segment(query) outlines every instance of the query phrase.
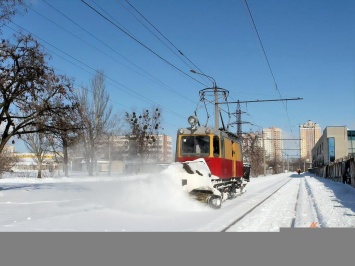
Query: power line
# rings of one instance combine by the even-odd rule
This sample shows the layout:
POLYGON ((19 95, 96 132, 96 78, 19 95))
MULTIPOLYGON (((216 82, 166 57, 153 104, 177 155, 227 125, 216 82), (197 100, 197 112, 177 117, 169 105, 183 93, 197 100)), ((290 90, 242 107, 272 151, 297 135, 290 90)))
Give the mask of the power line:
MULTIPOLYGON (((120 88, 116 86, 115 87, 124 92, 133 96, 134 97, 139 98, 144 101, 152 103, 164 109, 177 116, 184 118, 183 116, 163 106, 144 96, 143 95, 136 92, 124 85, 107 76, 108 75, 104 75, 105 77, 106 78, 110 80, 114 83, 124 88, 124 89, 120 88), (135 94, 136 96, 132 95, 135 94)), ((77 59, 66 52, 53 45, 46 41, 42 38, 32 33, 26 29, 19 25, 14 22, 11 22, 11 23, 24 30, 28 32, 37 38, 41 40, 62 53, 71 58, 90 69, 93 71, 97 71, 96 70, 85 63, 77 59)), ((7 25, 9 28, 21 34, 21 33, 15 30, 9 26, 7 25)), ((91 74, 93 74, 84 69, 80 67, 83 70, 91 74)), ((71 63, 73 63, 71 61, 64 59, 67 61, 71 63)), ((76 64, 73 65, 77 66, 76 64)), ((62 57, 61 57, 61 58, 65 59, 62 57)))
POLYGON ((266 54, 266 52, 257 28, 253 17, 251 11, 247 2, 247 0, 244 0, 244 2, 247 8, 248 13, 252 21, 253 27, 255 31, 259 41, 259 43, 262 49, 263 53, 264 56, 267 62, 268 66, 269 69, 273 79, 276 90, 279 92, 281 98, 281 95, 278 89, 277 83, 274 75, 268 58, 266 54))
POLYGON ((302 100, 303 98, 298 97, 296 98, 290 98, 276 99, 260 100, 255 100, 239 101, 240 100, 233 102, 229 102, 231 101, 225 102, 220 102, 217 104, 221 104, 238 103, 245 103, 260 102, 264 102, 277 101, 281 101, 298 100, 302 100))
MULTIPOLYGON (((248 0, 244 0, 245 5, 247 9, 249 16, 251 19, 253 27, 256 33, 265 58, 270 72, 274 82, 275 88, 277 91, 280 97, 281 99, 282 97, 282 96, 277 84, 274 74, 272 70, 271 65, 268 58, 263 44, 257 28, 252 14, 248 4, 247 1, 248 0)), ((284 101, 283 103, 283 107, 284 106, 289 124, 291 132, 292 136, 293 134, 293 133, 289 116, 288 110, 286 105, 284 101)))
MULTIPOLYGON (((60 51, 65 54, 84 65, 93 70, 95 70, 94 69, 85 64, 66 53, 58 48, 50 44, 44 40, 27 30, 13 22, 10 22, 13 24, 19 27, 45 42, 49 45, 60 51)), ((88 73, 92 75, 94 75, 94 74, 86 70, 80 66, 70 61, 47 47, 45 47, 48 51, 56 55, 66 61, 70 63, 88 73)), ((134 111, 134 109, 116 101, 110 98, 109 101, 113 103, 134 111)), ((156 105, 158 106, 164 110, 164 109, 182 118, 186 118, 181 115, 177 114, 177 113, 166 108, 158 104, 156 105)), ((85 87, 76 83, 72 83, 81 89, 86 90, 92 92, 92 91, 85 87)), ((14 29, 8 25, 5 26, 9 28, 15 32, 22 34, 22 33, 14 29)), ((165 124, 168 124, 173 126, 178 127, 178 125, 168 122, 164 121, 165 124)), ((104 74, 105 77, 114 82, 120 84, 117 82, 105 75, 104 74)), ((121 90, 122 90, 115 85, 109 82, 108 83, 117 88, 121 90)), ((126 91, 123 91, 133 96, 133 97, 137 97, 126 91)), ((149 99, 141 95, 141 97, 145 98, 150 101, 149 99)), ((119 84, 123 86, 125 85, 119 84)))
POLYGON ((100 12, 85 1, 83 0, 79 0, 92 10, 106 20, 111 24, 121 31, 136 42, 152 53, 160 59, 178 71, 183 74, 189 77, 199 83, 205 86, 207 86, 205 84, 199 81, 176 66, 161 56, 146 45, 119 26, 100 12))
MULTIPOLYGON (((131 10, 130 10, 121 3, 122 2, 116 1, 130 14, 146 29, 153 35, 163 44, 173 53, 184 63, 190 68, 192 68, 182 59, 181 58, 177 53, 170 47, 164 42, 161 39, 161 38, 145 25, 137 16, 133 14, 131 10)), ((134 7, 127 1, 128 4, 141 16, 147 21, 147 19, 134 7)), ((154 29, 160 33, 149 21, 148 22, 154 29)))
MULTIPOLYGON (((57 12, 63 16, 77 26, 82 30, 101 43, 115 53, 142 71, 150 77, 145 77, 151 81, 155 81, 159 84, 165 87, 171 91, 175 93, 189 101, 193 102, 192 100, 179 92, 171 88, 166 84, 143 69, 121 54, 119 53, 113 48, 105 43, 100 39, 81 26, 62 12, 49 3, 45 0, 43 0, 44 2, 57 12), (151 77, 152 79, 148 78, 151 77)), ((98 50, 111 59, 112 59, 119 63, 138 74, 144 76, 142 73, 140 73, 127 65, 113 58, 98 48, 94 46, 83 40, 76 35, 72 33, 48 18, 29 7, 28 7, 39 15, 43 17, 64 30, 65 31, 77 38, 85 43, 98 50)))
MULTIPOLYGON (((134 6, 127 0, 126 1, 142 18, 152 27, 166 40, 169 44, 175 48, 178 53, 177 55, 171 48, 166 45, 166 47, 170 50, 182 60, 185 64, 191 68, 195 68, 199 70, 199 72, 204 73, 201 69, 192 62, 182 51, 178 48, 155 26, 134 6), (179 57, 178 54, 179 54, 188 60, 194 67, 192 67, 179 57)), ((141 24, 145 27, 155 36, 164 44, 165 44, 161 39, 144 25, 141 21, 137 19, 141 24)), ((130 13, 134 16, 131 12, 130 13)))
POLYGON ((242 114, 240 106, 240 103, 254 103, 259 102, 257 103, 264 102, 283 101, 297 100, 301 100, 304 98, 299 98, 291 98, 277 99, 259 100, 254 100, 240 101, 240 100, 233 102, 228 101, 226 102, 219 102, 215 104, 225 104, 236 103, 237 105, 236 117, 237 119, 236 123, 237 125, 237 136, 241 137, 242 131, 241 124, 243 123, 241 119, 241 114, 242 114))
MULTIPOLYGON (((126 1, 140 16, 144 18, 145 21, 149 23, 154 29, 168 41, 178 52, 184 56, 195 66, 196 65, 192 63, 191 60, 186 57, 179 49, 154 26, 146 17, 133 6, 130 2, 126 0, 126 1)), ((82 2, 89 6, 91 8, 101 16, 103 17, 111 23, 114 23, 108 19, 99 12, 92 7, 84 1, 82 0, 82 2)), ((152 52, 152 51, 133 36, 128 36, 130 37, 139 43, 152 52)), ((159 37, 148 29, 151 33, 155 36, 163 43, 159 37)), ((226 111, 221 108, 221 110, 229 114, 230 115, 229 109, 228 111, 226 111)), ((107 14, 106 10, 105 12, 99 5, 97 6, 107 14)), ((124 32, 128 35, 130 35, 131 34, 124 32)), ((121 29, 119 29, 122 31, 125 31, 121 29)), ((130 13, 135 17, 131 12, 130 13)), ((95 1, 93 2, 97 5, 95 2, 95 1)), ((109 14, 108 15, 109 17, 109 14)))

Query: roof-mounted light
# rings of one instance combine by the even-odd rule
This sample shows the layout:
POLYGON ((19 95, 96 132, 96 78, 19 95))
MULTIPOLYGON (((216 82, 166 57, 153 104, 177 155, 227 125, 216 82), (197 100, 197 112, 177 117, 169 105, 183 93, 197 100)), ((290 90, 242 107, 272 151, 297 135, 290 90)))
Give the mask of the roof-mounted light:
POLYGON ((198 120, 196 116, 191 116, 188 118, 188 122, 191 126, 192 127, 194 128, 197 124, 198 122, 198 120))

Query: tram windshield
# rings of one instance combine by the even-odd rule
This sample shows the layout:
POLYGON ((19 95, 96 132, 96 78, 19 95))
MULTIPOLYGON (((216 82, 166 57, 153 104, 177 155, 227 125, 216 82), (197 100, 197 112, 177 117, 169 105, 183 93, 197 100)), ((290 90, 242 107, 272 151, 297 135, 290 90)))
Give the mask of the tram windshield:
POLYGON ((181 155, 184 156, 209 156, 210 152, 210 137, 208 136, 182 136, 181 139, 181 155))

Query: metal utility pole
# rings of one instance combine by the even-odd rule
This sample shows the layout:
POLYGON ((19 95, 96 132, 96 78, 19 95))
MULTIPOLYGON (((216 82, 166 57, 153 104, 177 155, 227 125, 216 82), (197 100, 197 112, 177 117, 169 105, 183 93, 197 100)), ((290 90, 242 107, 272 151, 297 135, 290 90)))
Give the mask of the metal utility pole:
POLYGON ((237 131, 237 136, 241 138, 242 132, 242 127, 241 112, 242 114, 241 110, 240 103, 238 100, 237 105, 236 115, 237 131))
MULTIPOLYGON (((292 150, 299 151, 300 153, 300 149, 295 149, 289 148, 291 149, 286 149, 282 148, 284 149, 277 149, 280 150, 284 151, 287 150, 292 150)), ((285 154, 287 158, 287 162, 288 172, 289 170, 289 155, 287 154, 285 154)), ((300 139, 281 139, 284 140, 302 140, 300 139)))
POLYGON ((225 102, 221 102, 217 103, 216 101, 216 105, 219 104, 225 104, 236 103, 237 105, 236 115, 237 133, 238 136, 241 136, 242 132, 242 124, 241 115, 242 113, 240 105, 242 103, 250 103, 261 102, 280 101, 300 100, 302 100, 304 99, 299 97, 297 98, 289 98, 277 99, 261 100, 257 100, 239 101, 241 100, 230 102, 231 101, 225 102))
POLYGON ((218 118, 219 114, 218 101, 218 91, 217 86, 215 80, 213 83, 214 96, 215 100, 215 126, 218 130, 219 126, 219 116, 218 118))
POLYGON ((264 133, 262 129, 262 138, 263 154, 263 164, 264 176, 266 176, 266 157, 265 152, 266 154, 265 148, 264 137, 264 133))
MULTIPOLYGON (((241 116, 242 112, 241 110, 240 103, 244 103, 261 102, 280 101, 300 100, 304 99, 299 97, 297 98, 289 98, 277 99, 261 100, 257 100, 241 101, 239 100, 235 102, 221 102, 218 104, 223 104, 236 103, 237 105, 236 116, 237 132, 237 136, 241 137, 242 133, 242 124, 246 122, 242 122, 241 116)), ((262 128, 263 155, 264 175, 265 177, 266 173, 265 151, 264 134, 263 129, 262 128)))
POLYGON ((242 121, 242 116, 241 118, 242 113, 246 113, 244 112, 242 112, 240 107, 240 103, 238 101, 237 106, 237 108, 235 113, 231 113, 236 115, 236 122, 229 123, 231 124, 229 125, 237 124, 237 130, 236 135, 241 139, 242 139, 242 135, 243 133, 242 128, 242 124, 249 123, 247 124, 251 124, 250 122, 246 122, 242 121))
POLYGON ((214 78, 203 73, 200 73, 194 70, 190 70, 192 73, 204 76, 208 78, 212 81, 213 85, 212 88, 207 88, 203 90, 200 91, 200 93, 203 92, 203 93, 212 91, 214 95, 215 109, 214 107, 215 122, 215 126, 218 130, 219 126, 219 110, 218 95, 219 93, 223 94, 225 99, 226 99, 229 92, 227 90, 218 87, 214 78))

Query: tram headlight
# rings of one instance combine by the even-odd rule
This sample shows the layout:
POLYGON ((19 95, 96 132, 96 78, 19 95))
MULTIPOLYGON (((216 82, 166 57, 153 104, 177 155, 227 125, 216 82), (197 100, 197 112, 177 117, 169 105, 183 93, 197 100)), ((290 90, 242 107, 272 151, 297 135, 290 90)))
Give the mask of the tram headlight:
POLYGON ((188 119, 188 123, 192 126, 190 127, 194 127, 198 122, 198 120, 196 116, 190 116, 188 119))
POLYGON ((180 128, 179 131, 180 134, 183 134, 184 130, 183 128, 180 128))
POLYGON ((211 131, 208 127, 205 131, 206 134, 210 134, 211 132, 211 131))

